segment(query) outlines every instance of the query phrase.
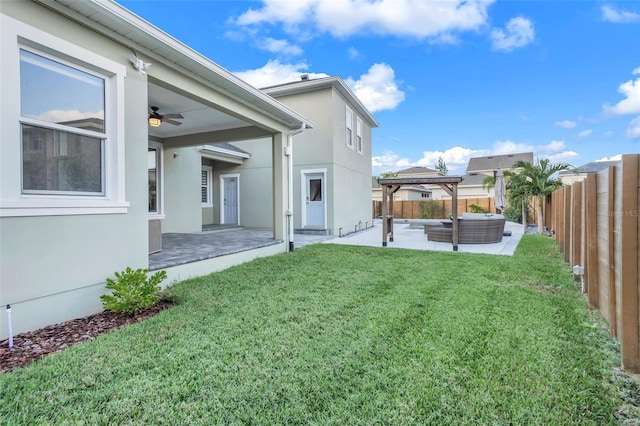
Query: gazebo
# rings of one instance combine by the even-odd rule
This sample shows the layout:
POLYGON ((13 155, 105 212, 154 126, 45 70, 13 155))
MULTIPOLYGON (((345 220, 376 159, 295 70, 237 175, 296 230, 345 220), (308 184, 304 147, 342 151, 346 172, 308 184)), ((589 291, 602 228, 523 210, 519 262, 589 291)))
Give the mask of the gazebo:
POLYGON ((387 246, 387 239, 393 243, 393 194, 399 190, 403 185, 422 184, 437 184, 449 194, 452 198, 452 210, 454 213, 452 219, 452 239, 453 251, 458 251, 458 228, 457 205, 457 190, 458 184, 464 179, 460 176, 438 176, 434 177, 396 178, 381 178, 377 180, 382 189, 382 215, 383 217, 382 232, 383 230, 382 243, 383 248, 387 246))

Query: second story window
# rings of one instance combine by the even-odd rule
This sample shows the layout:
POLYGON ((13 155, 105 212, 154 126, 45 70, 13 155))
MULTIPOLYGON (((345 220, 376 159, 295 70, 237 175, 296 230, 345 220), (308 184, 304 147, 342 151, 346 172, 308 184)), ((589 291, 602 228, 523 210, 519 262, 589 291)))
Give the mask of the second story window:
POLYGON ((353 134, 353 114, 352 110, 347 107, 346 110, 346 142, 345 142, 347 147, 353 149, 354 145, 353 134))
POLYGON ((363 124, 361 119, 357 116, 356 123, 356 151, 361 154, 363 153, 363 138, 362 131, 363 133, 362 124, 363 124))

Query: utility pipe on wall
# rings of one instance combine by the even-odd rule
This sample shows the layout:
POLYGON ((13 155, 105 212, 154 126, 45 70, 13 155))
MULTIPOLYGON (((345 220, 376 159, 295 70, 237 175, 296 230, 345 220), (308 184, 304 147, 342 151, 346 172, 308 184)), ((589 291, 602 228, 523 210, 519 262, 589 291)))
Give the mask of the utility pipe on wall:
POLYGON ((6 308, 7 314, 7 318, 8 338, 8 347, 11 348, 13 347, 13 340, 12 327, 11 306, 7 304, 6 308))
POLYGON ((288 194, 287 201, 287 221, 288 229, 289 251, 294 252, 294 237, 293 214, 293 148, 292 144, 293 140, 293 136, 298 134, 304 131, 306 127, 305 123, 302 123, 300 128, 289 132, 287 136, 287 144, 285 148, 285 154, 287 158, 287 181, 288 179, 287 190, 288 194))

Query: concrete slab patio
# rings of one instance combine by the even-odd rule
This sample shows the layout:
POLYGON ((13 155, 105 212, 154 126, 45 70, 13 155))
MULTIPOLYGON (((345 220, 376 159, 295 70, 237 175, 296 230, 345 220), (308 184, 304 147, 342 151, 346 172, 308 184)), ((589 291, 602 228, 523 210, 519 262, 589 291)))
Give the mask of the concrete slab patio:
MULTIPOLYGON (((422 226, 416 226, 416 221, 394 221, 394 242, 388 241, 387 248, 400 248, 437 251, 454 251, 451 243, 428 241, 422 226)), ((458 244, 458 252, 493 254, 500 255, 513 255, 518 244, 524 233, 523 225, 512 222, 506 222, 505 231, 511 231, 511 236, 503 236, 501 243, 489 244, 458 244)), ((381 220, 376 220, 373 227, 367 230, 340 238, 334 238, 323 242, 326 243, 382 247, 381 220)), ((418 222, 418 225, 427 221, 423 220, 418 222)))
MULTIPOLYGON (((163 248, 161 252, 149 255, 149 270, 163 269, 190 263, 267 247, 283 242, 273 238, 272 232, 237 228, 216 230, 209 229, 200 233, 186 234, 162 234, 163 248)), ((423 229, 424 220, 394 221, 394 242, 388 241, 387 248, 401 248, 437 251, 453 251, 451 243, 428 241, 423 229)), ((382 220, 374 220, 374 225, 369 229, 342 237, 332 236, 295 234, 295 249, 309 244, 320 243, 382 247, 382 220)), ((459 244, 459 252, 513 255, 516 248, 524 232, 522 225, 508 221, 505 226, 505 231, 511 231, 512 236, 504 236, 500 243, 492 244, 459 244)))

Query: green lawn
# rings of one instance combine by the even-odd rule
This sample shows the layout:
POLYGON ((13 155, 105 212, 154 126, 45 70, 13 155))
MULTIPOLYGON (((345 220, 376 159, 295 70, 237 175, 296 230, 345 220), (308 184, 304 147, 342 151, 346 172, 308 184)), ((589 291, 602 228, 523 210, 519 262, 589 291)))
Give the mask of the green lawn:
POLYGON ((179 305, 140 324, 133 325, 0 376, 0 423, 19 424, 79 423, 96 424, 336 424, 591 424, 616 423, 615 413, 623 404, 623 385, 613 377, 612 368, 618 361, 617 348, 595 316, 590 313, 549 237, 525 236, 513 257, 315 244, 290 253, 258 260, 205 277, 180 283, 169 290, 179 305))

